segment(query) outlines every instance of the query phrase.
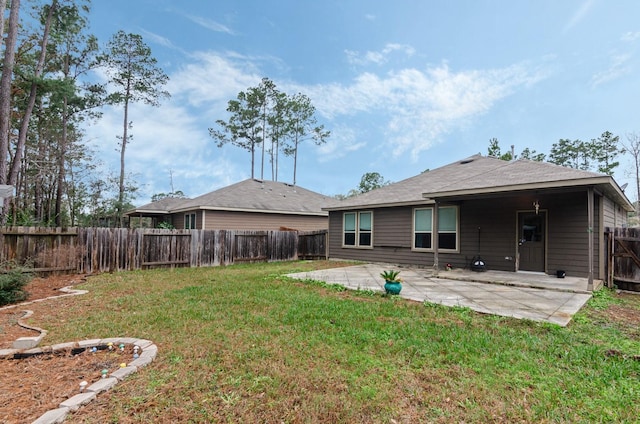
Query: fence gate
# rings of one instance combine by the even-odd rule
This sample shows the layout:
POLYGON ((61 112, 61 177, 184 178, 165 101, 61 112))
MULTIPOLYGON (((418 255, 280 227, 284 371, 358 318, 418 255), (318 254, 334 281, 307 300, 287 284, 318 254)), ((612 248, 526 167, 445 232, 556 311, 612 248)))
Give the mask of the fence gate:
POLYGON ((607 282, 609 286, 615 285, 621 290, 640 291, 640 228, 606 228, 605 235, 607 250, 607 282))
POLYGON ((191 234, 187 232, 181 233, 174 232, 170 233, 162 232, 149 232, 148 230, 143 233, 142 254, 142 261, 141 265, 143 268, 164 267, 168 266, 173 267, 189 267, 191 260, 191 234))

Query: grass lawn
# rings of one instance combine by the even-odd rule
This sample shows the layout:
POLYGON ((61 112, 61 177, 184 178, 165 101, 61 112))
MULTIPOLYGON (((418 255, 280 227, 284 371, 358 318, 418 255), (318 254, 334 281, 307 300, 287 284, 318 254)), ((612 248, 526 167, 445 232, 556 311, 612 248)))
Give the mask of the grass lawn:
POLYGON ((329 261, 239 265, 213 268, 140 271, 95 276, 79 288, 90 290, 87 295, 59 300, 61 306, 55 314, 30 321, 50 331, 45 343, 109 337, 138 337, 152 340, 160 347, 155 361, 68 418, 67 422, 283 423, 496 422, 637 422, 640 415, 640 324, 616 319, 624 310, 639 314, 640 296, 619 296, 609 291, 598 292, 568 327, 479 314, 465 308, 452 308, 407 301, 366 291, 345 291, 322 283, 287 279, 283 274, 337 266, 329 261))

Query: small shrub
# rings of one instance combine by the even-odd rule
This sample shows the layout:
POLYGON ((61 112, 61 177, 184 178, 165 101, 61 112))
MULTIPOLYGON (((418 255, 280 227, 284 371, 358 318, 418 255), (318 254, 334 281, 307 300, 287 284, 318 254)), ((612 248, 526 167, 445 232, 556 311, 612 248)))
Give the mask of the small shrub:
POLYGON ((0 278, 0 306, 16 303, 25 300, 28 295, 24 288, 31 278, 31 274, 23 267, 16 266, 15 264, 6 264, 1 267, 0 278))

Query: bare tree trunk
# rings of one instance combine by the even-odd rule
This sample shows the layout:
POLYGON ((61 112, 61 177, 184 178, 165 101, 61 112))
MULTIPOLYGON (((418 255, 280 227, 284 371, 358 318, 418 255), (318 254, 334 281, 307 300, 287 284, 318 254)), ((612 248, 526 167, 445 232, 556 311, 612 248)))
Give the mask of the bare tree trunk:
POLYGON ((254 179, 254 175, 255 159, 255 142, 252 141, 251 146, 251 179, 254 179))
POLYGON ((635 178, 636 198, 635 207, 636 217, 640 216, 640 136, 634 133, 630 133, 626 135, 628 142, 626 143, 622 143, 622 145, 631 155, 633 157, 635 169, 634 168, 635 178))
POLYGON ((62 138, 59 145, 57 159, 56 193, 55 198, 55 225, 60 228, 61 225, 61 219, 62 199, 64 191, 65 171, 65 160, 67 141, 67 100, 65 97, 63 105, 62 134, 62 138))
POLYGON ((4 37, 4 25, 5 21, 4 19, 4 15, 6 8, 7 0, 0 0, 0 43, 1 43, 4 37))
MULTIPOLYGON (((61 227, 61 218, 62 200, 64 192, 65 170, 65 159, 67 150, 68 136, 67 130, 68 118, 68 100, 66 94, 63 101, 62 122, 62 134, 58 149, 57 162, 57 178, 55 202, 55 223, 57 227, 61 227)), ((69 72, 69 55, 66 55, 63 66, 63 75, 68 78, 69 72)))
MULTIPOLYGON (((264 165, 265 155, 266 133, 266 102, 263 108, 263 116, 262 135, 261 166, 261 174, 260 179, 264 181, 264 165)), ((265 97, 266 99, 266 94, 265 97)))
POLYGON ((15 50, 19 17, 20 0, 13 0, 11 4, 8 32, 5 45, 5 51, 2 74, 0 81, 0 184, 6 184, 8 175, 7 172, 7 156, 9 148, 9 141, 12 75, 15 61, 15 50))
MULTIPOLYGON (((74 195, 75 196, 67 195, 67 202, 69 210, 70 220, 70 226, 75 228, 76 224, 76 211, 74 199, 77 194, 75 192, 74 195)), ((71 164, 69 171, 69 178, 71 182, 71 186, 75 187, 75 181, 73 167, 71 164)))
MULTIPOLYGON (((48 170, 45 166, 47 155, 43 132, 44 131, 40 130, 38 148, 37 146, 36 166, 37 172, 33 181, 34 189, 34 215, 35 219, 41 222, 45 222, 45 202, 46 196, 45 192, 46 182, 46 174, 48 170)), ((25 185, 22 189, 26 199, 27 188, 25 180, 25 185)), ((23 167, 23 171, 21 174, 21 179, 26 180, 25 175, 25 168, 23 167)), ((25 157, 27 157, 26 152, 25 153, 25 157)))
POLYGON ((123 227, 123 215, 125 184, 125 152, 128 139, 128 118, 129 90, 127 86, 127 94, 125 99, 124 108, 123 133, 123 137, 121 146, 120 163, 119 192, 118 198, 117 213, 118 226, 123 227))
POLYGON ((294 161, 293 180, 293 184, 295 187, 296 183, 296 180, 297 164, 298 146, 298 144, 297 140, 296 140, 294 152, 294 161))
POLYGON ((41 76, 43 72, 50 29, 54 13, 57 8, 58 0, 53 0, 49 9, 47 18, 41 43, 41 49, 34 75, 34 80, 31 85, 28 101, 21 124, 18 135, 18 141, 16 146, 16 150, 10 172, 8 181, 10 185, 14 185, 17 180, 19 170, 21 166, 21 160, 28 132, 29 123, 35 104, 37 92, 37 85, 36 81, 41 76))
MULTIPOLYGON (((6 184, 7 180, 7 157, 9 153, 10 116, 11 112, 11 89, 13 72, 15 61, 15 50, 19 19, 20 0, 12 0, 11 5, 8 31, 5 43, 5 52, 2 71, 2 75, 0 79, 0 184, 6 184)), ((0 224, 5 226, 7 219, 7 211, 10 204, 10 199, 4 199, 3 203, 0 207, 0 224)), ((3 31, 0 35, 0 39, 4 34, 4 11, 6 7, 6 0, 2 0, 2 27, 3 31)))
MULTIPOLYGON (((278 169, 279 163, 278 165, 279 157, 279 142, 277 141, 277 137, 276 135, 275 148, 275 161, 274 159, 275 165, 275 181, 278 181, 278 169)), ((272 173, 273 175, 273 170, 272 173)))

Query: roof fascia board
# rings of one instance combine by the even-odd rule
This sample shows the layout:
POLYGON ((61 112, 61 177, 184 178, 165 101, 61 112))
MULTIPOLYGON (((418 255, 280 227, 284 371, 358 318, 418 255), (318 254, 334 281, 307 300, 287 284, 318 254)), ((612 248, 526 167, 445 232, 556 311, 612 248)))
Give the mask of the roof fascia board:
POLYGON ((322 216, 327 216, 327 213, 317 212, 291 211, 269 210, 253 209, 249 209, 226 207, 204 206, 196 206, 198 207, 181 208, 170 211, 171 214, 179 213, 197 210, 218 211, 240 212, 255 213, 279 214, 288 215, 322 216))
POLYGON ((172 213, 166 210, 158 211, 160 210, 152 210, 136 209, 134 210, 128 211, 124 213, 124 215, 143 214, 158 214, 167 215, 172 213))
POLYGON ((631 211, 635 210, 634 206, 611 176, 603 176, 601 177, 576 179, 576 180, 523 184, 492 188, 472 189, 433 193, 423 193, 424 199, 432 199, 456 197, 487 194, 499 194, 509 192, 539 190, 565 188, 573 188, 603 185, 610 187, 614 191, 618 201, 627 211, 631 211))
POLYGON ((426 199, 423 201, 397 202, 390 203, 372 204, 364 204, 347 206, 325 207, 321 210, 330 211, 351 210, 367 208, 368 209, 375 208, 398 207, 403 206, 426 205, 436 203, 432 200, 426 199))
POLYGON ((485 194, 510 192, 515 191, 521 191, 547 189, 567 187, 593 186, 600 184, 611 184, 611 177, 605 177, 583 178, 582 179, 557 181, 537 183, 532 183, 511 185, 496 187, 488 187, 473 189, 467 189, 429 193, 423 193, 422 196, 426 199, 434 199, 444 197, 485 194))

